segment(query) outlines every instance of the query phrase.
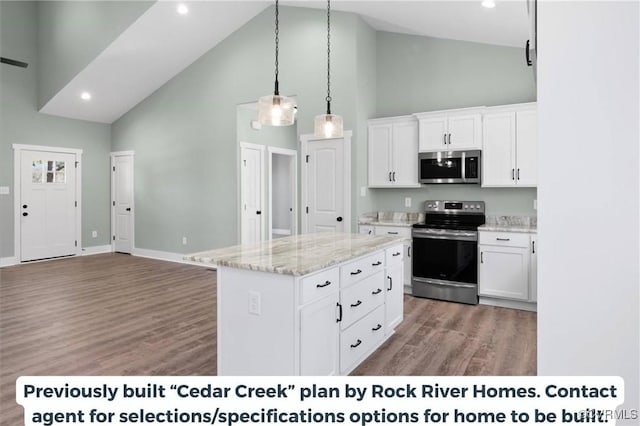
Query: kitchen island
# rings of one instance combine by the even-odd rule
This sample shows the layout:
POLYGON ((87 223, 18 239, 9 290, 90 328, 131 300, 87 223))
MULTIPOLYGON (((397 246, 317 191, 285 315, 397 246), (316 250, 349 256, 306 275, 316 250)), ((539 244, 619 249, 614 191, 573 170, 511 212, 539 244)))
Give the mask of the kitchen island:
POLYGON ((335 233, 298 234, 284 238, 202 252, 186 256, 187 260, 215 265, 217 269, 217 359, 219 375, 344 375, 350 372, 392 335, 403 316, 403 252, 402 239, 396 237, 335 233))

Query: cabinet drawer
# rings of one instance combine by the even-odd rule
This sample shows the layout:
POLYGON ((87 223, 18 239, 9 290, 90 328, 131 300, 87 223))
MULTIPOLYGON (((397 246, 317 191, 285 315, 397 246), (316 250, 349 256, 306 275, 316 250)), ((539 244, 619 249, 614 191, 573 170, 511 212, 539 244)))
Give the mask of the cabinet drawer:
POLYGON ((380 306, 346 330, 343 331, 340 336, 340 370, 342 374, 348 371, 364 356, 365 356, 383 340, 384 336, 384 306, 380 306))
POLYGON ((404 253, 404 246, 401 244, 398 245, 394 246, 387 249, 385 251, 386 262, 387 268, 403 263, 404 253))
POLYGON ((407 238, 411 238, 411 228, 406 227, 390 226, 375 226, 375 234, 380 235, 397 236, 407 238))
POLYGON ((384 273, 381 271, 348 288, 341 291, 340 302, 342 306, 342 316, 341 329, 345 329, 358 320, 363 317, 376 307, 384 303, 385 291, 385 286, 384 273))
POLYGON ((339 290, 339 268, 335 267, 307 277, 302 278, 301 283, 301 305, 324 296, 339 290))
POLYGON ((479 244, 503 246, 518 247, 528 247, 530 238, 529 234, 523 233, 495 232, 480 231, 479 234, 479 244))
POLYGON ((383 270, 385 266, 385 256, 384 251, 380 251, 373 254, 348 263, 340 267, 340 287, 345 288, 365 278, 370 275, 383 270))

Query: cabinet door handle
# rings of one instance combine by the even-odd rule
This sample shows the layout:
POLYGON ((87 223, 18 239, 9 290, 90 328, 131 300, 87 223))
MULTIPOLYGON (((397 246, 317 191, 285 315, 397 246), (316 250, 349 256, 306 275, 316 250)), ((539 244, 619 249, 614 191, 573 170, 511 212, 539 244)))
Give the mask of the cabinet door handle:
POLYGON ((368 233, 370 236, 373 232, 373 230, 371 229, 369 229, 368 233))
POLYGON ((359 300, 354 304, 349 305, 352 307, 357 307, 361 305, 362 303, 363 302, 359 300))
POLYGON ((361 271, 363 270, 357 269, 358 270, 354 272, 350 272, 350 275, 357 275, 363 272, 361 271))
POLYGON ((517 172, 517 180, 520 180, 520 170, 518 167, 517 172))
POLYGON ((389 176, 388 179, 391 183, 392 179, 391 176, 392 172, 389 172, 389 176))
POLYGON ((408 246, 408 250, 407 257, 409 257, 410 259, 411 255, 411 246, 408 246))
POLYGON ((362 342, 360 339, 357 339, 357 342, 355 344, 351 344, 350 346, 351 348, 355 348, 359 346, 362 342))
POLYGON ((394 231, 388 231, 387 233, 391 235, 398 235, 398 232, 394 231))
POLYGON ((376 331, 381 329, 382 327, 382 325, 381 324, 377 324, 377 326, 373 328, 372 327, 372 331, 376 331))
POLYGON ((448 143, 450 146, 451 142, 451 133, 449 133, 448 136, 448 143))
POLYGON ((535 254, 535 241, 532 241, 532 253, 535 254))
POLYGON ((510 241, 510 238, 496 238, 497 241, 510 241))
POLYGON ((525 50, 525 55, 526 65, 528 66, 532 66, 532 62, 530 58, 530 40, 528 40, 526 41, 525 50))
POLYGON ((401 252, 397 252, 392 254, 393 257, 397 257, 397 256, 401 255, 401 252))
POLYGON ((387 277, 389 281, 389 288, 388 286, 387 291, 391 291, 392 290, 393 282, 392 278, 391 276, 387 276, 387 277))
POLYGON ((336 322, 341 322, 343 317, 343 313, 342 306, 340 303, 337 303, 338 311, 339 311, 338 318, 337 317, 336 322))
POLYGON ((372 263, 372 266, 379 266, 383 263, 380 261, 375 262, 377 263, 372 263))
POLYGON ((395 176, 396 172, 394 172, 396 171, 392 172, 393 180, 394 183, 396 181, 395 176))
POLYGON ((317 284, 316 287, 318 288, 322 288, 330 285, 331 283, 331 282, 327 280, 324 284, 317 284))
POLYGON ((515 169, 512 168, 512 180, 515 180, 515 169))
POLYGON ((382 289, 378 288, 377 290, 372 292, 372 295, 376 295, 380 293, 381 291, 382 293, 382 289))
POLYGON ((447 135, 446 132, 443 136, 443 142, 445 146, 447 143, 447 135))
POLYGON ((481 263, 484 263, 483 258, 483 252, 481 252, 481 257, 480 255, 481 259, 481 263))

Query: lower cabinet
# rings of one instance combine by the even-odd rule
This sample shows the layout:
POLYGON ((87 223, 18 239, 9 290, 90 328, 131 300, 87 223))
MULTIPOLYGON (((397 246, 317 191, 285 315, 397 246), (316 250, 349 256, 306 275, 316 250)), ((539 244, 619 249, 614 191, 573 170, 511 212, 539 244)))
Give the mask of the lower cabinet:
POLYGON ((386 273, 386 279, 387 281, 385 290, 386 294, 385 305, 385 334, 389 334, 403 321, 403 297, 404 293, 403 288, 403 264, 400 263, 387 268, 386 273))
POLYGON ((359 225, 359 234, 378 235, 400 236, 405 238, 404 245, 404 262, 403 285, 407 287, 411 286, 412 269, 411 256, 412 251, 411 226, 398 226, 366 225, 359 225))
POLYGON ((537 302, 537 256, 535 252, 535 235, 523 233, 489 232, 479 232, 478 256, 479 262, 479 284, 478 291, 480 296, 526 302, 537 302))
POLYGON ((319 376, 339 374, 339 324, 336 317, 339 304, 339 292, 335 291, 330 295, 304 306, 300 310, 300 375, 315 375, 319 376))
POLYGON ((529 278, 530 280, 530 301, 537 302, 537 249, 537 235, 531 235, 531 249, 530 272, 529 278))

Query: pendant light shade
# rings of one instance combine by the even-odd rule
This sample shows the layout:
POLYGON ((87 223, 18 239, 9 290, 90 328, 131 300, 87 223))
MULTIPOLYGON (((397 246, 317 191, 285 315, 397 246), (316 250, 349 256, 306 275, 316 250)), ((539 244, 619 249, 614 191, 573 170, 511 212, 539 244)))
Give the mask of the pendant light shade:
POLYGON ((326 113, 316 116, 314 122, 314 136, 321 138, 339 138, 343 136, 343 120, 341 116, 331 113, 331 105, 330 76, 330 55, 331 51, 330 36, 330 0, 327 0, 327 80, 326 113))
POLYGON ((275 75, 274 94, 261 97, 258 102, 258 120, 262 125, 281 126, 286 126, 294 124, 297 109, 293 98, 279 95, 278 69, 279 39, 279 21, 278 0, 275 0, 275 75))

